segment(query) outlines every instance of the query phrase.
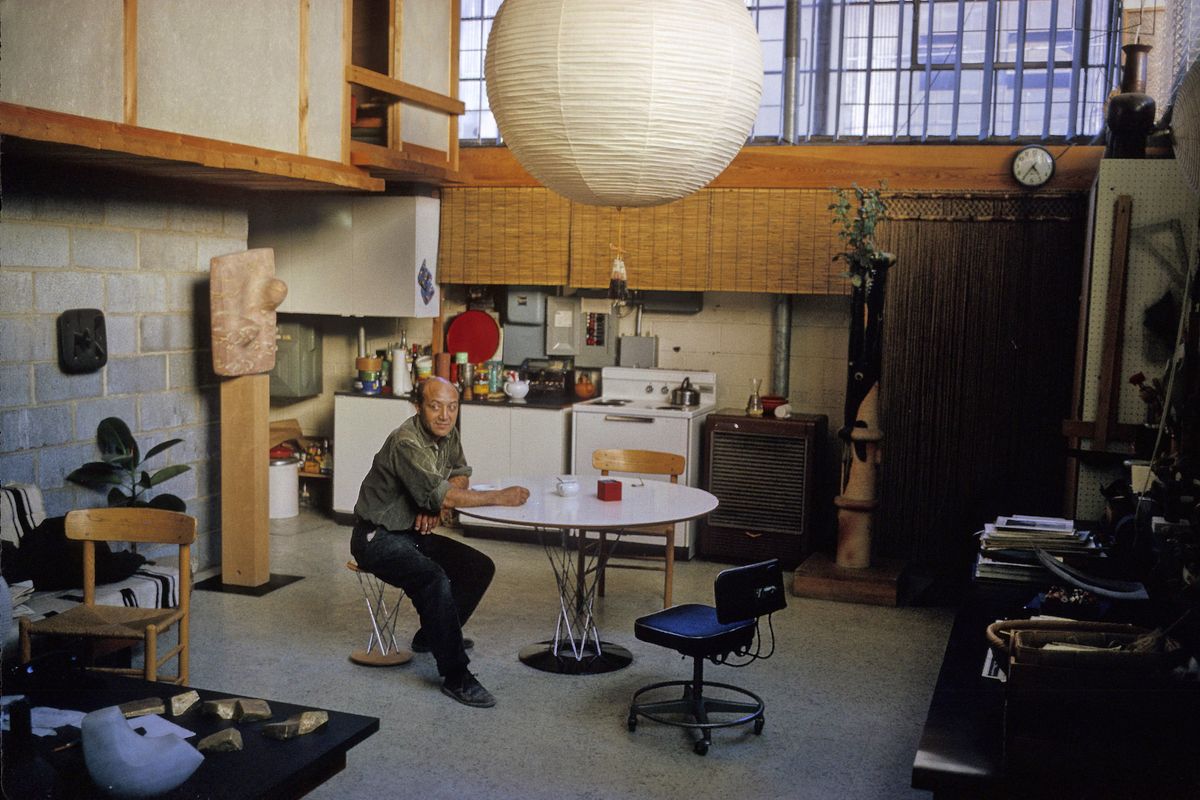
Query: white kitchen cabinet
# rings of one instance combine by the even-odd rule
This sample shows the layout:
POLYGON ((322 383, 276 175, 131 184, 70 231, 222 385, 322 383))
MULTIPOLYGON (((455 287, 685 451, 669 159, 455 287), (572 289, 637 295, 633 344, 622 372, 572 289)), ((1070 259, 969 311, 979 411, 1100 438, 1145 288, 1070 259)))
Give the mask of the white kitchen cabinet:
POLYGON ((336 395, 335 399, 334 438, 333 511, 338 514, 352 514, 362 482, 370 468, 374 457, 389 434, 415 413, 415 407, 408 400, 382 397, 336 395))
POLYGON ((509 475, 511 438, 510 434, 511 416, 509 408, 462 404, 460 408, 460 434, 465 455, 472 468, 473 481, 498 479, 509 475))
POLYGON ((274 248, 276 275, 288 285, 287 297, 277 310, 281 312, 384 317, 436 317, 439 307, 436 264, 439 238, 439 200, 426 197, 350 197, 321 194, 283 194, 255 203, 249 210, 248 246, 274 248))
MULTIPOLYGON (((571 408, 544 408, 524 406, 488 406, 477 404, 465 404, 460 407, 460 421, 463 449, 473 470, 472 483, 535 474, 569 474, 571 408)), ((460 521, 469 526, 496 527, 498 523, 490 523, 463 515, 460 521)))

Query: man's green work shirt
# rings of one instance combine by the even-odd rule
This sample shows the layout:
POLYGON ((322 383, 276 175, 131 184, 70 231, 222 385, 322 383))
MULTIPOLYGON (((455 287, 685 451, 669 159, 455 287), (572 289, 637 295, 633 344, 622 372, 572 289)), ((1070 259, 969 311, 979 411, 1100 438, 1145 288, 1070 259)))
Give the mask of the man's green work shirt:
POLYGON ((450 487, 448 479, 457 476, 469 476, 472 470, 466 463, 457 428, 440 440, 429 432, 417 413, 390 434, 373 460, 372 466, 362 483, 354 511, 357 518, 391 530, 406 531, 413 529, 418 512, 437 513, 450 487))

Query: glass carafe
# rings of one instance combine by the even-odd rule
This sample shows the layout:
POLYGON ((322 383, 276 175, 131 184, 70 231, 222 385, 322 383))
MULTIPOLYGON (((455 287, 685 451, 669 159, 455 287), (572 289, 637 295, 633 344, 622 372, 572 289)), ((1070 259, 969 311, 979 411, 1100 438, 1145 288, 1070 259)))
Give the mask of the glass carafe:
POLYGON ((752 391, 749 397, 746 408, 746 415, 753 417, 761 417, 763 414, 763 407, 759 392, 762 380, 761 378, 756 378, 751 380, 752 391))

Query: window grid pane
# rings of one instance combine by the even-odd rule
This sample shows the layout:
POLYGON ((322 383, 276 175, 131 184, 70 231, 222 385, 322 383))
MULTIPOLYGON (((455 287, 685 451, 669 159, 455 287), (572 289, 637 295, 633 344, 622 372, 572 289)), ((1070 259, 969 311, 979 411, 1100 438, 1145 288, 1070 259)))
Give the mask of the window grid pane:
MULTIPOLYGON (((1120 7, 1116 0, 801 0, 797 5, 798 49, 795 60, 795 133, 797 142, 856 140, 881 141, 1060 139, 1088 139, 1103 131, 1103 103, 1117 79, 1115 30, 1120 7)), ((483 67, 487 37, 500 0, 461 0, 460 96, 467 110, 460 120, 460 139, 466 143, 498 143, 499 134, 487 101, 483 67)), ((786 61, 787 20, 785 0, 743 0, 763 43, 765 88, 750 139, 757 142, 782 141, 786 61)))

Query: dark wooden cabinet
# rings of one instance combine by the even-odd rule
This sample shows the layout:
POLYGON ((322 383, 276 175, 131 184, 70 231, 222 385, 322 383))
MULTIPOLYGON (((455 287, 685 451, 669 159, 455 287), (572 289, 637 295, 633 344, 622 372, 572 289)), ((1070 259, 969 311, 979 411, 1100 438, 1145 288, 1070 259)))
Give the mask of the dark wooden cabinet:
POLYGON ((794 568, 813 548, 817 504, 825 493, 819 482, 821 452, 826 440, 827 418, 823 415, 799 415, 787 419, 751 418, 739 413, 718 412, 709 416, 705 424, 704 488, 718 497, 719 507, 704 520, 700 529, 700 554, 708 558, 746 563, 778 557, 786 569, 794 568))

